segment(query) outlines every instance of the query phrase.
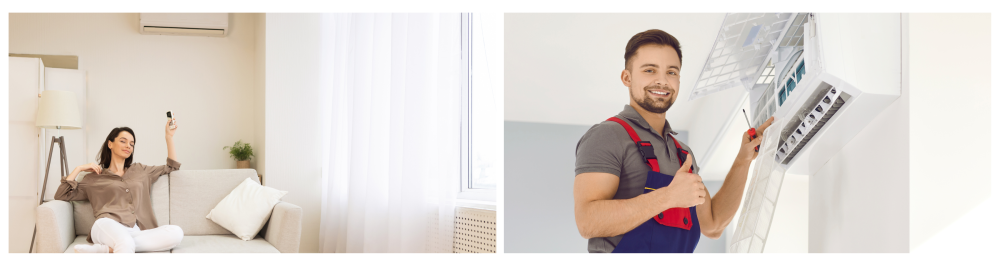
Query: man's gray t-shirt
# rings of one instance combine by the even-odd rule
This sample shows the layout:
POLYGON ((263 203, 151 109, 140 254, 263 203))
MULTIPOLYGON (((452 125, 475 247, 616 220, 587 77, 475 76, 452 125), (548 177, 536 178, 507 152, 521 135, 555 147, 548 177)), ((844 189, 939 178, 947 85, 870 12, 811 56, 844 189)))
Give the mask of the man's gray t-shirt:
MULTIPOLYGON (((642 158, 635 144, 621 124, 611 121, 604 121, 591 127, 582 137, 578 143, 576 151, 576 175, 592 172, 599 172, 612 174, 620 178, 617 192, 612 199, 630 199, 642 194, 645 186, 647 172, 651 170, 642 158)), ((623 111, 615 116, 625 121, 635 130, 641 141, 648 141, 653 145, 661 173, 673 175, 680 167, 677 151, 671 137, 666 138, 656 133, 644 119, 630 106, 626 105, 623 111)), ((612 252, 621 239, 622 235, 612 237, 596 238, 589 239, 588 251, 592 253, 607 253, 612 252)), ((693 153, 689 147, 681 142, 680 145, 691 154, 694 173, 698 173, 699 169, 693 153)), ((665 123, 664 132, 672 132, 669 123, 665 123)))

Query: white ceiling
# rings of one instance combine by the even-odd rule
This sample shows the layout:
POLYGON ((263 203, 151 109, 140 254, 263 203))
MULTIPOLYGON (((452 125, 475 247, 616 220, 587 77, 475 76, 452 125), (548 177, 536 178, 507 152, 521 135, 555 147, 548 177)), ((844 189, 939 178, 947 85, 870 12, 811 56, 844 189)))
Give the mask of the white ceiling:
POLYGON ((628 103, 627 88, 620 83, 619 75, 624 66, 624 48, 629 38, 635 34, 650 29, 661 29, 676 37, 681 43, 683 58, 681 74, 681 86, 677 101, 667 113, 667 119, 675 130, 687 130, 690 134, 688 142, 703 170, 716 165, 727 172, 733 158, 714 159, 717 155, 711 149, 726 150, 734 156, 739 142, 723 145, 728 141, 720 141, 717 148, 711 147, 717 138, 740 138, 727 132, 731 124, 746 126, 741 115, 735 121, 733 114, 738 113, 747 93, 741 89, 730 89, 691 101, 689 94, 721 27, 725 14, 509 14, 505 14, 505 49, 505 120, 561 124, 592 125, 616 114, 628 103))

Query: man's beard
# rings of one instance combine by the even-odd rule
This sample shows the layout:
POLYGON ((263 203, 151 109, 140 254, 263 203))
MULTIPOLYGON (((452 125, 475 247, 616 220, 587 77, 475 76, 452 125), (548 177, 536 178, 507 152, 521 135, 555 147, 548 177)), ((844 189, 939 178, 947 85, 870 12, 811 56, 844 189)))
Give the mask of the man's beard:
POLYGON ((650 89, 660 89, 669 91, 672 95, 676 92, 674 91, 660 87, 654 86, 646 86, 642 91, 643 99, 636 98, 634 94, 630 92, 630 97, 641 107, 647 111, 659 114, 664 113, 671 107, 674 100, 673 98, 658 99, 654 99, 645 94, 650 89))

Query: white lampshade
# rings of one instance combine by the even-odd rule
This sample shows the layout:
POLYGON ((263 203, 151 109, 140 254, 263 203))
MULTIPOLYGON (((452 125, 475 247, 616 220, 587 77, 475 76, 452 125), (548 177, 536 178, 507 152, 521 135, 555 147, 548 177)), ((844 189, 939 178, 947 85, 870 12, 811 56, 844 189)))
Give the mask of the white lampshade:
POLYGON ((38 105, 36 120, 36 126, 48 129, 56 129, 62 127, 58 129, 80 129, 82 126, 76 96, 73 92, 61 90, 44 90, 38 105))

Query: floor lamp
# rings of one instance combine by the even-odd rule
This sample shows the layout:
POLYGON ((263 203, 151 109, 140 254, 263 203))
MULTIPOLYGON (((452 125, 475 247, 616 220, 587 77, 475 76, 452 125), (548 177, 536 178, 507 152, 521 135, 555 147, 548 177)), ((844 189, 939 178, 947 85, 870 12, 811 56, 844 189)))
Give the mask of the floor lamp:
MULTIPOLYGON (((82 128, 76 95, 72 91, 56 90, 45 90, 40 95, 36 118, 36 127, 48 129, 69 130, 82 128)), ((63 136, 55 137, 54 135, 50 143, 50 148, 46 165, 44 178, 38 204, 36 207, 43 203, 48 181, 49 169, 51 165, 53 152, 53 149, 57 143, 60 148, 60 176, 65 176, 70 173, 66 156, 65 144, 63 136)), ((35 237, 37 233, 37 219, 32 238, 31 245, 29 248, 29 253, 33 252, 35 237)))

